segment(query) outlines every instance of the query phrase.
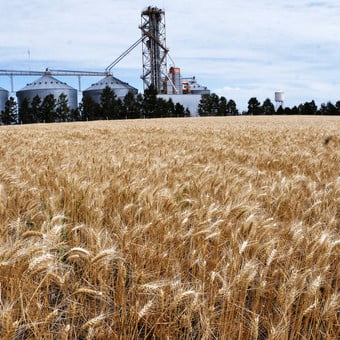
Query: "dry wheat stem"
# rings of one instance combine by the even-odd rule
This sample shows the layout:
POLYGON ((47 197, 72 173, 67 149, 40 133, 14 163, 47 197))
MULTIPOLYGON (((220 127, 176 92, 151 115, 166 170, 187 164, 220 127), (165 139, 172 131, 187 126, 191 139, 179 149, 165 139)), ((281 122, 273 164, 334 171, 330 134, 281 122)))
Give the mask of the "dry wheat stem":
POLYGON ((0 301, 0 330, 9 338, 95 338, 222 339, 286 339, 290 338, 333 339, 338 338, 340 277, 339 262, 340 148, 339 141, 340 121, 338 117, 237 117, 122 121, 0 127, 0 301), (325 136, 332 137, 328 145, 324 144, 325 136))

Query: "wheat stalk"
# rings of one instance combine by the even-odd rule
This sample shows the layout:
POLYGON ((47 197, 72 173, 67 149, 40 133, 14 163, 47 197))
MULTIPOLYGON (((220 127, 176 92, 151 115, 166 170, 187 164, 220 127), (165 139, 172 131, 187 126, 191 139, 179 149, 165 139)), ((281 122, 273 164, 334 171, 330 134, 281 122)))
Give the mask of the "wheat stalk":
POLYGON ((340 199, 338 117, 283 117, 219 117, 213 118, 87 122, 22 126, 1 126, 0 203, 0 322, 3 338, 75 338, 240 339, 337 338, 339 305, 339 207, 340 199))

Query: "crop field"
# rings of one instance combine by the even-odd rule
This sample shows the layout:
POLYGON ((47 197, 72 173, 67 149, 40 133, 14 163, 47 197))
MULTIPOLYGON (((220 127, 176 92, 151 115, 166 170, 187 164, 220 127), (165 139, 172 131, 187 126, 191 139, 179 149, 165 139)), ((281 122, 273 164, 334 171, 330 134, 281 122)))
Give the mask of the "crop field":
POLYGON ((0 339, 294 339, 338 339, 340 332, 340 117, 335 117, 237 117, 110 121, 0 127, 0 339))

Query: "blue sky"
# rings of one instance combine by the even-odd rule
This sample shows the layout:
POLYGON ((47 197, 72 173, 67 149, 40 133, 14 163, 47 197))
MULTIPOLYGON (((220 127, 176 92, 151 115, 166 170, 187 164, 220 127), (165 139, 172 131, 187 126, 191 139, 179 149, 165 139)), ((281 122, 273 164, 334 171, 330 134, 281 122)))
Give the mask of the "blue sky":
MULTIPOLYGON (((0 40, 0 69, 31 70, 43 71, 46 67, 57 69, 102 71, 140 36, 139 29, 141 10, 151 4, 166 10, 167 44, 170 50, 170 55, 185 77, 195 75, 200 84, 208 86, 212 91, 229 99, 234 99, 241 110, 246 109, 249 97, 257 97, 260 102, 269 97, 274 102, 274 92, 282 89, 285 93, 285 106, 291 106, 314 99, 319 106, 323 102, 340 100, 340 5, 338 1, 281 0, 271 1, 247 0, 239 1, 213 0, 204 2, 189 0, 134 1, 118 0, 60 0, 56 1, 44 0, 13 0, 0 2, 1 23, 0 40)), ((116 66, 112 73, 117 77, 142 90, 140 76, 142 72, 141 47, 137 47, 133 52, 116 66)), ((16 91, 37 77, 23 78, 17 77, 13 82, 16 91)), ((10 90, 9 77, 0 77, 0 86, 10 90)), ((99 78, 83 78, 83 90, 99 78)), ((78 80, 74 78, 64 79, 71 86, 78 87, 78 80)))

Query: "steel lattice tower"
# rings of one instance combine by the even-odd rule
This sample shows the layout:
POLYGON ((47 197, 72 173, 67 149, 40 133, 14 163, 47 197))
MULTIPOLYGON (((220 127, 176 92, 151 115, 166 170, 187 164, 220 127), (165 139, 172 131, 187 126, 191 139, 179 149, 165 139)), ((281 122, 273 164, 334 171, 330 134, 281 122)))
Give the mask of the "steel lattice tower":
POLYGON ((166 47, 165 14, 163 10, 150 6, 141 12, 141 24, 140 28, 142 33, 142 53, 143 73, 142 77, 143 81, 144 90, 153 84, 159 93, 166 93, 166 85, 165 80, 167 72, 167 58, 168 50, 166 47))

